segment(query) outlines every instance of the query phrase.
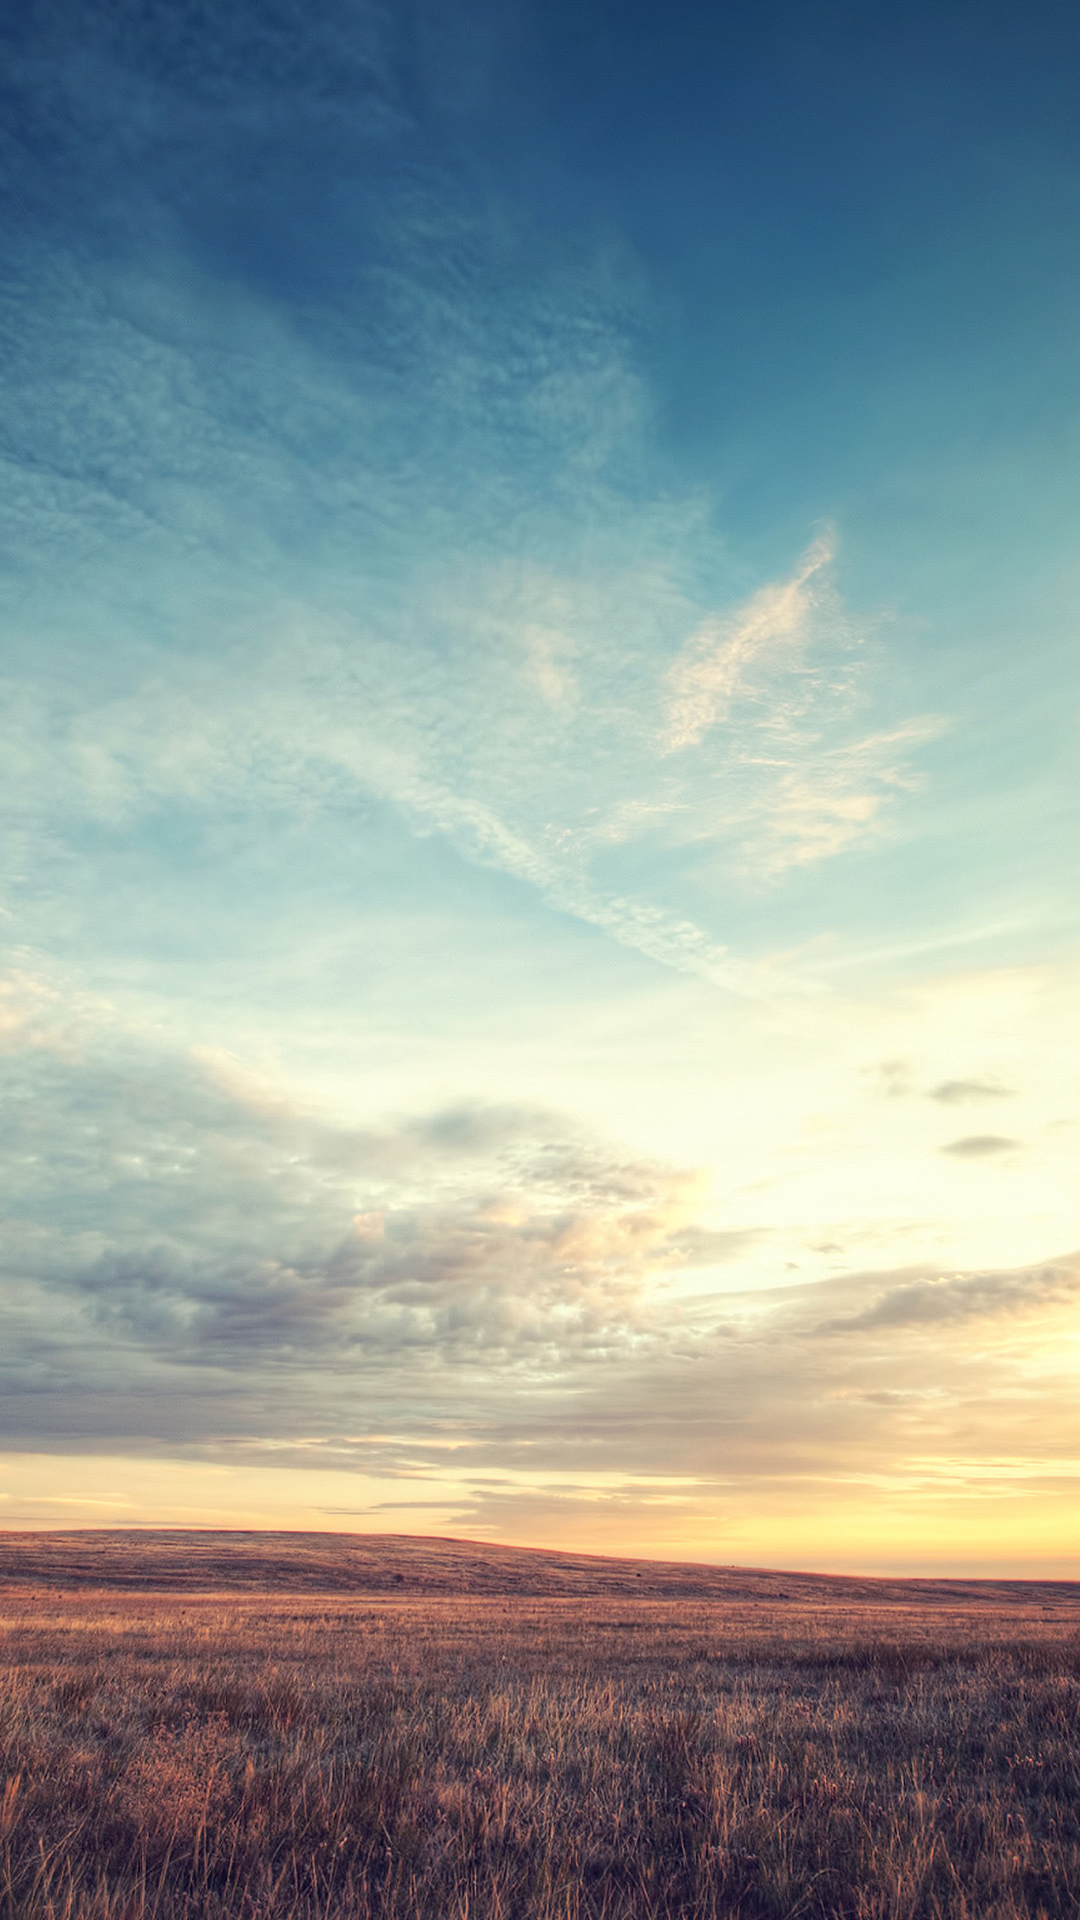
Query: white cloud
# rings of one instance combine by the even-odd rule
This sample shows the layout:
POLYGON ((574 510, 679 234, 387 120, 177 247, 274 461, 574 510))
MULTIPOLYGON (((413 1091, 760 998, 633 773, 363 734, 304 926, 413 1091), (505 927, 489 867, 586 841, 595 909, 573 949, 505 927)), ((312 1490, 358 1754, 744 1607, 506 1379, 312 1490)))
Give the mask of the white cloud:
POLYGON ((580 696, 580 687, 569 662, 574 652, 573 642, 567 635, 556 629, 530 624, 525 627, 523 638, 528 674, 544 699, 554 709, 565 709, 572 707, 580 696))
POLYGON ((711 615, 695 632, 667 674, 669 693, 663 744, 668 752, 699 744, 712 727, 728 721, 737 698, 746 692, 752 669, 779 649, 789 653, 806 642, 813 614, 829 599, 821 578, 836 554, 833 536, 824 534, 808 548, 791 578, 765 585, 731 615, 711 615))
POLYGON ((788 756, 779 751, 766 762, 768 776, 747 809, 745 862, 759 872, 775 878, 788 870, 836 856, 884 830, 883 809, 900 793, 913 791, 920 783, 908 756, 919 747, 940 736, 944 722, 933 716, 913 719, 893 729, 833 746, 810 739, 790 741, 788 756))

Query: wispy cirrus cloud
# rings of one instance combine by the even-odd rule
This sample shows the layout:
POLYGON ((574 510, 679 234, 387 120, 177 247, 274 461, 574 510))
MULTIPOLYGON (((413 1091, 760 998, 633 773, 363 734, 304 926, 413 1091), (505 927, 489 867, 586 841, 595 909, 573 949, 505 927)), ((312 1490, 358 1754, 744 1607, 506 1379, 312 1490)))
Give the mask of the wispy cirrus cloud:
MULTIPOLYGON (((671 883, 669 848, 724 856, 732 875, 779 878, 792 867, 834 856, 876 829, 886 803, 912 786, 907 754, 935 731, 921 722, 863 739, 782 737, 770 717, 766 740, 751 722, 728 741, 703 781, 674 781, 650 739, 653 690, 643 664, 628 689, 615 685, 592 647, 580 671, 580 700, 545 724, 533 720, 536 697, 513 655, 473 656, 466 647, 426 658, 406 703, 396 688, 402 662, 397 649, 353 621, 291 610, 282 636, 256 645, 241 627, 218 659, 156 659, 135 689, 78 704, 39 691, 20 707, 21 834, 40 849, 35 869, 60 886, 69 823, 90 816, 121 837, 164 804, 214 813, 225 804, 309 813, 367 794, 389 803, 419 838, 442 835, 468 860, 520 880, 556 911, 569 914, 661 964, 752 996, 777 987, 776 968, 763 968, 683 905, 671 883), (612 855, 634 867, 632 886, 612 878, 612 855)), ((531 642, 526 606, 516 631, 526 652, 531 642)), ((509 629, 505 602, 499 614, 499 635, 509 629)), ((587 594, 589 627, 601 617, 587 594)), ((612 591, 632 592, 632 576, 612 591)))
POLYGON ((835 557, 835 538, 830 532, 813 541, 789 579, 767 584, 731 614, 711 614, 692 635, 667 673, 668 699, 663 745, 668 753, 699 744, 713 727, 728 721, 737 698, 753 695, 752 671, 764 660, 771 663, 778 652, 788 653, 806 643, 813 617, 829 607, 836 612, 836 601, 827 584, 827 569, 835 557))
MULTIPOLYGON (((26 629, 9 690, 21 771, 13 802, 20 868, 57 899, 86 815, 121 839, 164 807, 316 810, 373 795, 390 803, 419 838, 442 834, 464 858, 519 880, 544 901, 658 963, 743 993, 760 991, 759 969, 740 953, 728 899, 706 913, 671 861, 721 860, 729 896, 865 842, 912 785, 907 763, 928 730, 853 731, 847 710, 855 627, 832 583, 833 536, 814 542, 791 575, 767 582, 729 611, 709 500, 649 490, 645 454, 650 403, 626 326, 641 299, 632 256, 608 249, 591 264, 528 251, 493 201, 486 220, 465 205, 451 172, 407 179, 392 104, 357 131, 358 153, 380 153, 396 217, 359 256, 358 289, 332 281, 306 325, 288 321, 267 259, 289 236, 288 211, 258 202, 269 232, 249 271, 223 286, 212 270, 214 245, 185 247, 186 224, 207 219, 212 166, 196 158, 181 219, 172 165, 161 175, 151 139, 144 187, 158 244, 136 262, 122 250, 89 270, 77 251, 28 249, 26 314, 7 342, 15 367, 10 442, 20 508, 11 550, 41 583, 58 577, 51 556, 64 547, 66 588, 36 588, 42 618, 61 636, 66 674, 39 679, 40 633, 26 629), (686 769, 689 745, 709 752, 709 773, 686 769), (146 461, 165 435, 167 471, 146 461)), ((185 151, 194 131, 163 72, 145 98, 185 151)), ((315 143, 296 190, 314 209, 326 158, 315 143)), ((231 68, 228 112, 214 135, 229 144, 243 103, 231 68)), ((394 81, 384 61, 371 86, 391 101, 394 81)), ((358 233, 372 211, 359 196, 358 233)))
POLYGON ((889 803, 922 784, 911 757, 944 730, 941 719, 928 716, 907 721, 897 728, 836 744, 792 739, 787 747, 759 761, 769 772, 748 812, 758 830, 756 838, 750 825, 746 857, 764 874, 777 878, 790 870, 834 857, 880 832, 889 803))
POLYGON ((811 543, 791 576, 765 585, 732 612, 708 616, 667 671, 667 698, 659 750, 668 758, 696 749, 707 765, 695 767, 695 782, 710 798, 685 807, 684 830, 701 832, 710 814, 718 843, 728 838, 735 868, 774 883, 792 870, 835 857, 881 833, 890 804, 921 785, 913 756, 943 731, 944 721, 934 714, 866 733, 858 724, 858 653, 866 636, 844 607, 832 578, 838 543, 832 530, 811 543))

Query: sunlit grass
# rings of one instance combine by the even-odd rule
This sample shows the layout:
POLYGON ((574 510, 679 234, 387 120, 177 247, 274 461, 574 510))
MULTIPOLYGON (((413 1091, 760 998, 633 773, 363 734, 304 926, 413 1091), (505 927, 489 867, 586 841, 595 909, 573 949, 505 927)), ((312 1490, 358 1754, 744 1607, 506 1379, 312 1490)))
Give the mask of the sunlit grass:
POLYGON ((621 1916, 858 1916, 860 1920, 1031 1920, 1080 1912, 1080 1639, 1069 1620, 910 1609, 805 1611, 656 1601, 162 1599, 118 1596, 8 1600, 1 1716, 0 1907, 5 1920, 194 1920, 194 1916, 389 1916, 430 1920, 621 1920, 621 1916))

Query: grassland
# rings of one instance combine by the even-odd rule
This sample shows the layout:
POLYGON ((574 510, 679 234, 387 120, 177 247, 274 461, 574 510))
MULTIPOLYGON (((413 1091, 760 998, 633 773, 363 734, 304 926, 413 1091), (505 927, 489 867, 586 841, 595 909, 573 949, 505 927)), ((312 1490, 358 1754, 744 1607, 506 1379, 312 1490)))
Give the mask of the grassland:
POLYGON ((5 1920, 364 1920, 622 1920, 649 1915, 701 1920, 1047 1920, 1080 1914, 1080 1599, 1075 1588, 851 1582, 709 1570, 654 1571, 666 1593, 642 1593, 646 1566, 406 1541, 372 1546, 368 1592, 357 1589, 356 1543, 292 1542, 297 1556, 321 1556, 318 1592, 292 1570, 290 1591, 250 1583, 268 1552, 279 1572, 289 1553, 260 1537, 123 1536, 0 1536, 0 1617, 4 1646, 0 1704, 0 1912, 5 1920), (574 1592, 528 1591, 557 1576, 578 1583, 574 1592), (721 1591, 694 1589, 706 1572, 721 1591))

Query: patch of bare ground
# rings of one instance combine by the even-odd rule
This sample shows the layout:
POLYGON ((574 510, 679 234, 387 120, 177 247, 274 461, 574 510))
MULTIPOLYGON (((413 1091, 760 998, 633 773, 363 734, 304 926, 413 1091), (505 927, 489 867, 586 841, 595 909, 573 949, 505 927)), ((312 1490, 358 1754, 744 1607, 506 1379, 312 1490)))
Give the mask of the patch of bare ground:
MULTIPOLYGON (((622 1592, 361 1591, 345 1586, 208 1593, 208 1555, 230 1556, 229 1536, 3 1536, 8 1585, 0 1595, 0 1913, 4 1920, 452 1920, 1051 1920, 1080 1913, 1080 1610, 1076 1588, 947 1589, 931 1583, 820 1582, 730 1571, 724 1593, 642 1596, 632 1562, 622 1592), (151 1559, 165 1588, 193 1539, 205 1544, 196 1591, 139 1591, 151 1559)), ((392 1579, 410 1559, 410 1542, 354 1543, 294 1536, 295 1556, 337 1554, 338 1580, 352 1545, 392 1579)), ((417 1564, 463 1580, 470 1552, 490 1568, 514 1553, 453 1542, 413 1542, 417 1564)), ((256 1568, 289 1537, 242 1536, 238 1554, 256 1568)), ((615 1563, 551 1554, 539 1562, 613 1579, 615 1563)))

